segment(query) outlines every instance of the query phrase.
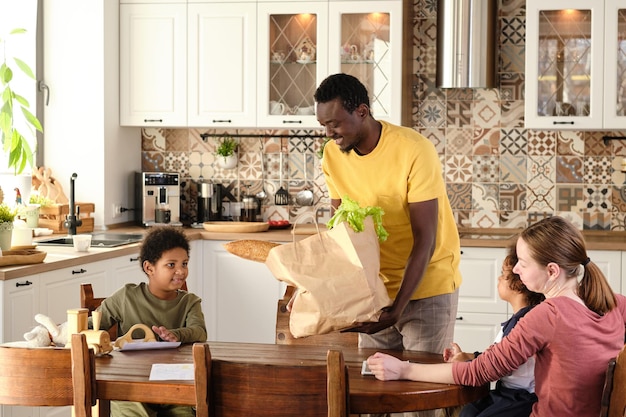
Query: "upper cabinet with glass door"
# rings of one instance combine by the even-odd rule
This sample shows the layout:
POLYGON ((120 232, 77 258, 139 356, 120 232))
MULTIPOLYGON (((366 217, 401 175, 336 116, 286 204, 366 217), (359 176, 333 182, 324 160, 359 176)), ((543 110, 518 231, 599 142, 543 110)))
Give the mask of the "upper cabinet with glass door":
POLYGON ((526 4, 527 14, 526 37, 526 67, 525 124, 527 128, 556 129, 593 129, 601 127, 603 123, 603 102, 604 2, 595 0, 528 0, 526 4))
POLYGON ((328 2, 259 2, 257 6, 258 26, 259 35, 257 60, 258 64, 257 123, 259 127, 287 128, 291 129, 306 128, 320 128, 314 113, 314 93, 319 83, 327 74, 328 23, 327 18, 328 2))
POLYGON ((357 77, 368 89, 372 114, 376 119, 388 121, 397 124, 401 124, 401 115, 402 95, 401 91, 402 69, 402 1, 331 1, 329 3, 329 74, 343 72, 357 77))
POLYGON ((626 2, 623 0, 607 0, 605 4, 606 13, 605 26, 605 64, 604 125, 605 128, 622 130, 626 129, 626 2))

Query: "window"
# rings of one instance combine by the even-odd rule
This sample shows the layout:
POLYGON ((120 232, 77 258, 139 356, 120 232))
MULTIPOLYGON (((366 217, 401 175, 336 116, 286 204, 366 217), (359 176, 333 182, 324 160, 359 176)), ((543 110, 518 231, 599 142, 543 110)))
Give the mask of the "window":
MULTIPOLYGON (((40 53, 37 47, 37 24, 38 0, 0 0, 0 7, 2 11, 0 15, 0 38, 7 42, 2 44, 4 49, 0 48, 0 54, 6 54, 11 66, 15 68, 12 57, 17 57, 27 63, 33 71, 37 72, 37 59, 40 53), (9 36, 10 31, 17 28, 25 28, 27 33, 9 36)), ((26 98, 29 102, 31 111, 36 114, 41 122, 43 113, 38 105, 37 82, 23 75, 22 71, 16 70, 11 84, 14 91, 26 98)), ((0 171, 5 171, 8 164, 6 155, 0 151, 0 171)), ((41 138, 36 138, 33 132, 31 146, 35 149, 35 142, 41 143, 41 138)), ((30 131, 26 126, 19 130, 25 135, 29 135, 30 131)))

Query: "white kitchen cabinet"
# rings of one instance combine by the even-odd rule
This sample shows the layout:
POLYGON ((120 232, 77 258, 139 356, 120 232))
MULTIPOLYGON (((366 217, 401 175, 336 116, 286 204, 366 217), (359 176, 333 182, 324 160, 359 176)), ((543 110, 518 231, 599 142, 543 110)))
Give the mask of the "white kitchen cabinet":
POLYGON ((193 293, 203 298, 203 276, 202 278, 203 270, 203 240, 194 240, 190 242, 190 250, 188 268, 188 276, 186 280, 188 291, 193 293))
POLYGON ((460 270, 463 279, 459 292, 459 311, 481 313, 494 313, 507 314, 508 310, 508 303, 500 299, 497 289, 497 282, 501 272, 502 264, 506 255, 506 248, 492 248, 462 247, 461 252, 460 270))
POLYGON ((92 284, 94 294, 107 294, 107 281, 109 277, 108 269, 109 261, 98 261, 77 266, 65 268, 40 274, 39 276, 40 286, 40 291, 39 312, 47 315, 52 318, 55 322, 60 323, 67 321, 67 309, 80 308, 80 284, 84 283, 88 283, 92 284))
POLYGON ((371 110, 375 118, 397 124, 401 124, 402 86, 402 48, 402 0, 384 1, 331 1, 329 3, 329 44, 328 49, 329 65, 328 74, 345 73, 357 77, 368 88, 371 110))
POLYGON ((139 254, 137 253, 114 258, 106 262, 108 263, 107 269, 109 272, 109 277, 107 281, 107 286, 105 294, 100 295, 96 292, 94 295, 97 297, 107 296, 113 294, 114 292, 128 283, 133 283, 138 284, 142 282, 147 282, 147 277, 143 271, 139 259, 139 254))
POLYGON ((621 293, 622 287, 622 270, 623 266, 622 261, 622 252, 618 251, 602 250, 588 250, 587 252, 590 259, 600 268, 614 292, 621 293))
POLYGON ((528 0, 526 4, 526 64, 525 123, 527 128, 558 129, 588 129, 602 127, 602 104, 604 48, 603 22, 604 18, 604 2, 592 0, 557 0, 549 2, 538 0, 528 0))
POLYGON ((509 317, 508 303, 500 299, 497 289, 497 283, 506 253, 506 248, 492 248, 462 247, 461 252, 460 268, 463 281, 459 290, 459 304, 456 322, 454 339, 465 352, 481 351, 492 344, 501 327, 501 323, 509 317))
POLYGON ((269 2, 257 4, 258 28, 259 37, 257 41, 258 85, 257 123, 258 127, 305 128, 321 128, 314 114, 314 100, 313 96, 318 85, 328 74, 328 4, 324 2, 269 2))
POLYGON ((247 260, 228 253, 223 247, 224 241, 204 241, 203 268, 203 306, 209 341, 247 342, 256 343, 274 343, 278 299, 283 297, 285 286, 274 278, 267 267, 262 263, 247 260))
POLYGON ((3 281, 0 287, 2 292, 2 309, 3 319, 0 323, 2 327, 0 334, 2 338, 2 342, 17 341, 23 340, 23 334, 30 330, 37 324, 34 320, 35 314, 39 313, 39 292, 40 284, 38 275, 35 276, 3 281))
POLYGON ((621 289, 620 293, 626 295, 626 252, 621 252, 621 261, 622 269, 621 274, 622 278, 621 285, 621 289))
POLYGON ((280 2, 258 2, 258 30, 261 35, 258 40, 258 127, 321 128, 314 114, 315 104, 313 96, 316 89, 324 78, 331 74, 343 72, 357 77, 368 89, 372 112, 375 118, 401 124, 402 45, 402 0, 370 1, 291 2, 287 4, 280 2), (313 51, 309 51, 308 45, 312 45, 313 51))
POLYGON ((189 3, 187 15, 188 23, 188 126, 205 127, 256 126, 256 39, 258 35, 256 28, 256 2, 189 3))
POLYGON ((176 4, 120 4, 120 126, 187 126, 187 6, 184 2, 176 4))
POLYGON ((457 321, 455 327, 454 341, 458 344, 464 352, 484 351, 489 346, 493 343, 502 326, 501 323, 506 321, 509 316, 505 314, 459 312, 457 315, 457 321))
POLYGON ((525 95, 525 124, 527 128, 548 129, 622 129, 626 120, 626 38, 626 8, 622 0, 558 0, 547 2, 540 0, 528 0, 526 4, 526 72, 525 95))
POLYGON ((146 0, 136 0, 120 4, 120 124, 131 126, 249 127, 274 128, 321 128, 315 117, 314 92, 321 81, 331 73, 346 72, 359 78, 368 88, 372 111, 376 118, 397 123, 401 122, 402 44, 402 0, 380 1, 242 1, 190 0, 171 4, 146 0))

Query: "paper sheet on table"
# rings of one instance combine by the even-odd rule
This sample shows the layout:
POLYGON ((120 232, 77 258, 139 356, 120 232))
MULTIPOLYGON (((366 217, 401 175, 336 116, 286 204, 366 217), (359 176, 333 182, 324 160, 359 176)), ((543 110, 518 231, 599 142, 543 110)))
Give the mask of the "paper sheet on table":
POLYGON ((153 381, 168 380, 194 380, 194 365, 190 363, 172 364, 157 364, 152 364, 149 380, 153 381))

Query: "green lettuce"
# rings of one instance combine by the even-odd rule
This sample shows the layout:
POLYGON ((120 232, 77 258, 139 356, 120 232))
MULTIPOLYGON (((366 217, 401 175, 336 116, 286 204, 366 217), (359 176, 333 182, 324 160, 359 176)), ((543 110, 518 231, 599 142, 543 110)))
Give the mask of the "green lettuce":
POLYGON ((382 224, 382 218, 384 211, 381 207, 375 206, 362 207, 355 201, 346 196, 344 196, 340 205, 337 209, 332 217, 327 224, 327 228, 331 229, 336 225, 346 221, 356 233, 364 231, 364 221, 367 216, 372 216, 379 241, 383 242, 388 238, 388 233, 384 228, 382 224))

